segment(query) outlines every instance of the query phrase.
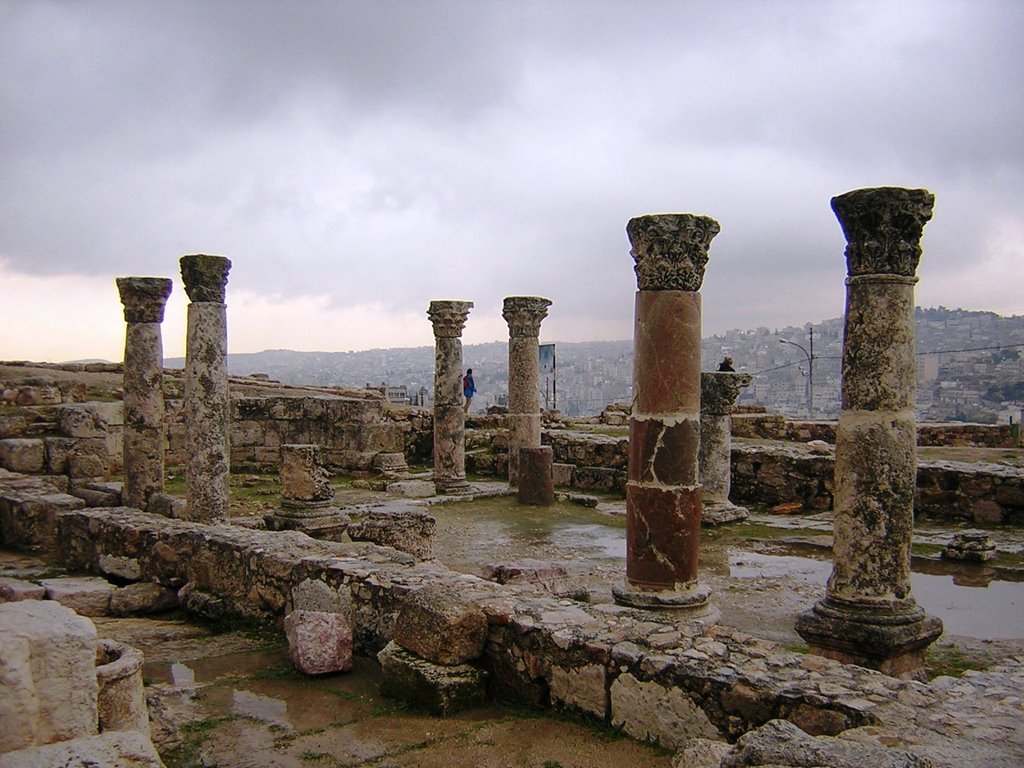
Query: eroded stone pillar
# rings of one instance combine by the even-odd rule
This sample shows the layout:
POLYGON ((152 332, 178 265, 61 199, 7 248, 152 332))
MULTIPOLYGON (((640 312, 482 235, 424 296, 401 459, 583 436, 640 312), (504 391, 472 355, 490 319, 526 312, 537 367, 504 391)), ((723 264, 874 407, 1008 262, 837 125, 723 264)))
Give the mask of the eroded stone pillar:
POLYGON ((716 525, 746 519, 749 515, 748 510, 729 501, 731 485, 731 410, 741 390, 752 382, 751 374, 730 372, 701 372, 699 474, 702 491, 702 525, 716 525))
POLYGON ((630 421, 627 492, 627 549, 625 586, 614 590, 616 602, 638 607, 689 609, 696 616, 710 616, 709 589, 698 583, 697 574, 701 511, 701 488, 699 480, 701 299, 699 294, 711 240, 721 229, 710 217, 687 214, 658 214, 631 219, 626 227, 638 282, 635 305, 633 400, 630 421))
POLYGON ((267 527, 272 530, 299 530, 314 538, 340 541, 351 519, 332 504, 335 493, 323 461, 321 446, 314 444, 285 444, 280 447, 281 508, 264 517, 267 527))
POLYGON ((184 407, 187 446, 186 477, 187 514, 189 520, 209 522, 227 519, 229 507, 229 395, 226 359, 227 347, 225 291, 231 260, 220 256, 196 254, 180 258, 181 275, 190 302, 187 317, 186 357, 184 407))
POLYGON ((518 485, 520 448, 537 448, 541 446, 541 420, 539 396, 539 332, 541 323, 547 314, 551 301, 545 298, 530 296, 517 296, 504 298, 503 315, 509 326, 508 412, 507 421, 509 432, 508 473, 510 486, 518 485))
POLYGON ((427 314, 433 325, 435 344, 434 439, 433 443, 435 491, 440 494, 465 494, 471 490, 465 475, 465 416, 462 403, 462 351, 461 334, 474 302, 444 300, 430 302, 427 314))
POLYGON ((124 505, 145 510, 151 494, 164 492, 165 430, 165 412, 162 388, 163 368, 163 352, 161 330, 166 301, 172 289, 171 278, 125 277, 116 280, 127 324, 125 342, 123 384, 124 431, 123 442, 124 484, 122 496, 124 505))
POLYGON ((916 386, 914 292, 923 226, 931 219, 934 196, 927 191, 896 188, 859 189, 831 199, 848 244, 845 253, 848 267, 841 407, 836 440, 833 567, 825 599, 797 618, 796 629, 816 653, 902 677, 916 677, 923 669, 924 649, 942 633, 941 621, 924 613, 911 595, 910 562, 916 470, 916 386))

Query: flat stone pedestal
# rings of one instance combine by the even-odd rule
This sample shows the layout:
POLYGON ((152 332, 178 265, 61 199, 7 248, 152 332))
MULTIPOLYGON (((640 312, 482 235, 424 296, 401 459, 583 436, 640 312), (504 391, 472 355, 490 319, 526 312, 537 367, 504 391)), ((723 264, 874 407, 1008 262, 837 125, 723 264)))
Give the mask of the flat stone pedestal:
POLYGON ((924 670, 924 657, 927 647, 943 633, 942 620, 927 615, 918 606, 904 614, 866 610, 851 606, 843 606, 834 600, 826 598, 816 604, 812 610, 799 615, 796 621, 796 630, 809 645, 813 653, 845 663, 856 664, 899 678, 920 678, 924 670))
POLYGON ((328 502, 310 503, 290 502, 292 503, 282 503, 282 507, 264 517, 267 528, 275 531, 298 530, 314 538, 332 541, 342 541, 351 521, 348 515, 328 502))
POLYGON ((554 504, 555 500, 552 469, 553 463, 553 451, 550 446, 535 448, 521 448, 519 452, 518 470, 518 484, 517 499, 520 504, 539 506, 550 506, 554 504))

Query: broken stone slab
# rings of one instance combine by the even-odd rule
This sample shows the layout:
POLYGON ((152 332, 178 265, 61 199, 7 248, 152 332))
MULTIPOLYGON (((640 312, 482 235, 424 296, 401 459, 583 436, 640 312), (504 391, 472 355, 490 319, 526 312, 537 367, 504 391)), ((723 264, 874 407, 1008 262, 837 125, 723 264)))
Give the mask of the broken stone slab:
MULTIPOLYGON (((97 640, 95 627, 91 621, 52 601, 29 600, 0 604, 0 705, 0 753, 96 734, 98 685, 96 675, 97 640)), ((56 763, 36 763, 49 766, 56 763)))
POLYGON ((37 584, 19 579, 5 577, 0 579, 0 603, 13 602, 25 600, 40 600, 45 599, 45 588, 37 584))
POLYGON ((289 655, 296 667, 305 674, 314 675, 351 670, 353 666, 353 633, 347 617, 343 613, 303 610, 293 610, 285 617, 284 626, 289 648, 289 655))
POLYGON ((76 438, 106 438, 108 431, 108 426, 106 418, 102 411, 87 404, 63 405, 57 409, 57 415, 58 429, 64 436, 76 438))
POLYGON ((415 591, 405 597, 395 622, 393 640, 398 646, 436 664, 447 665, 460 665, 482 655, 488 632, 487 616, 480 606, 466 601, 459 591, 450 587, 430 585, 415 591))
POLYGON ((701 515, 701 525, 705 527, 712 527, 745 520, 749 517, 749 512, 745 507, 739 506, 727 501, 723 503, 709 503, 705 501, 701 515))
POLYGON ((41 493, 29 491, 0 494, 0 538, 6 545, 19 549, 31 550, 42 549, 52 550, 56 546, 57 534, 57 514, 62 511, 79 509, 85 507, 85 502, 79 498, 63 493, 47 492, 44 488, 41 493))
POLYGON ((406 498, 428 498, 435 495, 435 487, 433 481, 419 480, 403 480, 397 482, 389 483, 386 488, 388 493, 394 495, 406 498))
POLYGON ((57 766, 64 768, 165 768, 151 740, 143 733, 131 731, 112 731, 107 733, 24 749, 0 755, 0 768, 53 768, 57 766))
POLYGON ((125 616, 156 613, 174 609, 178 606, 177 590, 156 583, 140 582, 116 589, 110 597, 109 612, 111 616, 125 616))
POLYGON ((409 468, 403 453, 395 452, 388 453, 382 452, 373 457, 372 468, 384 474, 405 474, 409 472, 409 468))
POLYGON ((501 584, 527 584, 536 586, 557 596, 585 602, 589 601, 590 596, 586 588, 571 583, 568 571, 563 567, 554 563, 528 558, 518 560, 484 565, 482 573, 483 578, 501 584))
POLYGON ((122 505, 122 500, 120 484, 115 484, 88 482, 84 484, 75 484, 71 490, 71 494, 81 499, 90 507, 116 507, 122 505), (118 487, 108 487, 114 484, 118 487))
POLYGON ((66 578, 47 579, 40 582, 45 589, 47 599, 55 601, 73 610, 83 616, 105 616, 109 614, 111 598, 117 588, 101 577, 70 577, 66 578))
POLYGON ((822 766, 837 768, 928 768, 933 765, 931 761, 903 750, 865 744, 827 736, 813 737, 786 720, 771 720, 763 726, 740 737, 735 746, 721 761, 720 768, 742 768, 746 766, 789 766, 795 768, 815 768, 822 766))
POLYGON ((385 696, 409 703, 426 710, 433 714, 444 716, 481 705, 485 699, 486 672, 470 664, 444 665, 432 663, 400 647, 392 640, 377 656, 382 668, 381 693, 385 696))
POLYGON ((384 546, 389 546, 407 553, 420 560, 427 560, 433 557, 432 541, 436 525, 436 519, 421 509, 411 506, 403 506, 394 508, 377 508, 366 511, 361 518, 349 524, 348 535, 354 541, 367 541, 384 546))
POLYGON ((964 531, 955 534, 940 555, 944 559, 956 560, 968 562, 985 562, 994 558, 996 554, 996 546, 991 536, 981 531, 964 531))
POLYGON ((727 742, 701 738, 693 738, 687 740, 683 746, 677 751, 672 760, 672 768, 719 768, 722 759, 730 750, 731 746, 727 742))
POLYGON ((187 519, 187 503, 186 499, 163 493, 155 493, 150 496, 146 511, 166 517, 176 519, 187 519))

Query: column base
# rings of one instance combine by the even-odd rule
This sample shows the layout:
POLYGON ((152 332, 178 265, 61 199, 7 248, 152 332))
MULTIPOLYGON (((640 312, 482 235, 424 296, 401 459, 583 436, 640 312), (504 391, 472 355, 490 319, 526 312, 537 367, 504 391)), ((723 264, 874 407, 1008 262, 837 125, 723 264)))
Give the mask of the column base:
POLYGON ((749 511, 744 507, 735 505, 728 501, 706 500, 702 504, 701 525, 705 527, 712 527, 724 524, 746 520, 749 516, 749 511))
POLYGON ((434 481, 435 490, 438 495, 467 495, 473 493, 473 487, 463 478, 447 478, 434 481))
POLYGON ((709 623, 715 623, 720 616, 720 611, 709 602, 711 589, 699 584, 687 589, 665 590, 643 590, 632 587, 627 584, 613 586, 612 591, 615 602, 620 605, 648 610, 672 610, 686 613, 688 618, 703 620, 709 623))
POLYGON ((305 514, 294 514, 297 510, 290 508, 276 510, 264 517, 267 529, 274 531, 296 530, 318 539, 341 542, 351 521, 348 515, 337 508, 320 506, 307 510, 305 514))
POLYGON ((924 658, 927 647, 942 634, 943 626, 939 618, 926 615, 918 605, 909 611, 899 613, 872 607, 858 607, 826 599, 816 603, 813 609, 798 615, 794 628, 811 648, 811 652, 828 658, 877 670, 888 675, 904 679, 922 679, 924 675, 924 658))

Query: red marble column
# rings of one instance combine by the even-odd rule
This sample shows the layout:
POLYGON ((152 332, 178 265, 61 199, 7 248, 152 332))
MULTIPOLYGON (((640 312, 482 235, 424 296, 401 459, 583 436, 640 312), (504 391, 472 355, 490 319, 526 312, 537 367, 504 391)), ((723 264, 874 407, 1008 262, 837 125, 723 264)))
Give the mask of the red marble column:
POLYGON ((698 583, 697 575, 702 499, 699 479, 701 298, 699 293, 711 240, 720 230, 718 223, 709 217, 686 214, 660 214, 633 218, 627 226, 638 282, 635 304, 633 399, 630 427, 627 493, 627 554, 625 586, 614 590, 616 602, 636 607, 687 609, 702 617, 710 616, 709 590, 698 583))

